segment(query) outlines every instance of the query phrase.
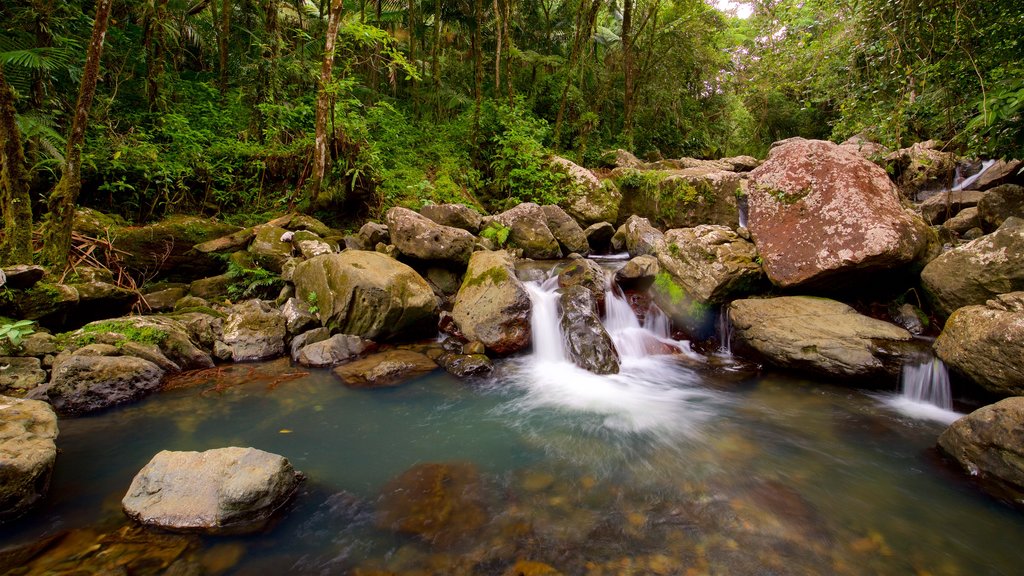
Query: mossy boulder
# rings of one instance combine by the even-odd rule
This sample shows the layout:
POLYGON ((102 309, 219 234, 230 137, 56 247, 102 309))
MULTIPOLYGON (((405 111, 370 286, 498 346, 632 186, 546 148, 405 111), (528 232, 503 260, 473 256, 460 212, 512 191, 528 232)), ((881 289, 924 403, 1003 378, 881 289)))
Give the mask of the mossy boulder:
POLYGON ((273 226, 265 226, 259 228, 248 250, 257 264, 266 269, 277 273, 281 273, 284 262, 291 257, 292 245, 288 238, 294 234, 281 227, 273 226))
POLYGON ((435 329, 438 310, 437 301, 428 283, 412 268, 385 255, 376 252, 348 250, 339 254, 321 255, 301 263, 296 267, 293 278, 298 298, 309 303, 314 292, 322 324, 335 331, 376 340, 431 332, 435 329))
POLYGON ((732 171, 708 166, 701 166, 679 169, 657 170, 617 169, 612 173, 623 196, 619 218, 634 214, 647 218, 661 228, 678 228, 691 227, 703 224, 716 224, 737 227, 739 220, 737 197, 740 193, 740 176, 732 171))
POLYGON ((968 306, 957 309, 949 318, 935 343, 935 353, 955 371, 967 376, 990 393, 1001 396, 1024 395, 1024 292, 1014 292, 996 297, 984 304, 968 306))
POLYGON ((539 205, 532 203, 522 203, 513 208, 494 216, 492 220, 509 229, 507 241, 510 246, 521 249, 524 257, 542 260, 559 258, 563 255, 558 241, 548 226, 547 217, 543 210, 539 205))
POLYGON ((704 304, 716 305, 751 294, 761 287, 764 275, 757 261, 757 251, 753 244, 737 235, 732 229, 724 226, 701 225, 694 228, 670 230, 665 234, 664 241, 658 245, 657 256, 660 267, 691 297, 704 304))
POLYGON ((23 514, 40 501, 46 494, 57 454, 55 440, 58 434, 57 417, 50 405, 44 402, 0 396, 0 524, 23 514))
POLYGON ((608 180, 602 181, 591 171, 567 159, 556 156, 551 159, 552 166, 557 170, 563 171, 569 176, 571 184, 562 204, 566 212, 582 225, 588 225, 603 221, 614 222, 618 217, 622 196, 614 182, 608 180))
POLYGON ((232 361, 249 361, 273 358, 284 355, 286 331, 286 319, 280 311, 266 303, 258 300, 250 300, 233 306, 223 326, 222 341, 230 348, 232 361))
POLYGON ((517 279, 512 256, 506 251, 476 251, 471 257, 465 277, 456 297, 452 315, 462 334, 468 339, 482 342, 487 349, 498 354, 508 354, 521 350, 530 344, 530 321, 531 301, 525 286, 517 279))
POLYGON ((112 236, 113 247, 125 253, 122 258, 125 267, 138 273, 168 280, 185 282, 224 271, 224 262, 215 257, 193 250, 193 246, 235 232, 238 228, 212 219, 182 215, 173 215, 160 222, 144 226, 119 228, 112 236))

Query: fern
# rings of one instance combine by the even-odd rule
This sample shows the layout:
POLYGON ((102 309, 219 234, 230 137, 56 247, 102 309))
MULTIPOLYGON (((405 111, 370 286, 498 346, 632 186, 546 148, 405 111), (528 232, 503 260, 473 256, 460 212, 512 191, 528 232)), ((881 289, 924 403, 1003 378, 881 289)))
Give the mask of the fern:
POLYGON ((283 286, 283 282, 278 275, 261 267, 249 268, 241 266, 234 262, 229 262, 227 275, 232 280, 228 287, 229 297, 233 300, 238 300, 250 298, 270 298, 283 286))

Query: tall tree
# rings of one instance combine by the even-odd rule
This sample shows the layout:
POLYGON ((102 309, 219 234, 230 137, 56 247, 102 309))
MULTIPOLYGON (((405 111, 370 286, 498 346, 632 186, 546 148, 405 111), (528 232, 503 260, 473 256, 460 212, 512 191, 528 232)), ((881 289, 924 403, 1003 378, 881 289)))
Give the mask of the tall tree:
POLYGON ((333 66, 335 53, 335 42, 340 24, 343 7, 343 0, 331 0, 325 41, 324 54, 319 81, 316 105, 314 151, 312 179, 310 186, 310 205, 316 205, 320 195, 328 160, 328 149, 327 124, 332 100, 329 89, 332 81, 333 66))
POLYGON ((50 195, 47 203, 48 213, 43 228, 43 261, 53 266, 62 267, 67 265, 68 261, 75 206, 81 187, 81 160, 89 114, 94 96, 99 74, 100 62, 111 10, 112 0, 97 0, 93 26, 69 135, 67 139, 67 149, 60 179, 50 195))
POLYGON ((0 151, 0 160, 2 167, 0 174, 0 206, 3 212, 4 233, 3 240, 0 244, 0 262, 7 264, 26 264, 32 262, 32 222, 31 199, 29 191, 29 177, 25 167, 25 159, 22 147, 22 140, 15 116, 15 94, 5 77, 2 64, 0 64, 0 140, 2 144, 0 151))

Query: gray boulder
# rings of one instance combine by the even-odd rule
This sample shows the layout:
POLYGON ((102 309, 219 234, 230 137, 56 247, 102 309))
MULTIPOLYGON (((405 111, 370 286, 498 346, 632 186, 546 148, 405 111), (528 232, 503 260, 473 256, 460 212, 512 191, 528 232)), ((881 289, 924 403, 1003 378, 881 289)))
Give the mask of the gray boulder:
MULTIPOLYGON (((337 251, 337 246, 330 243, 324 240, 317 235, 307 230, 301 230, 294 233, 291 241, 292 245, 296 248, 303 258, 311 258, 319 255, 332 253, 337 251)), ((284 267, 286 262, 281 265, 283 273, 284 267)))
POLYGON ((369 352, 376 350, 376 344, 372 342, 353 335, 338 334, 326 339, 307 344, 298 350, 296 361, 303 366, 312 367, 326 367, 345 362, 369 352))
POLYGON ((357 238, 362 250, 373 250, 376 245, 381 243, 386 244, 390 244, 390 233, 388 227, 384 224, 373 222, 367 222, 360 228, 357 238))
POLYGON ((292 235, 286 229, 276 226, 260 227, 249 247, 249 251, 257 264, 273 272, 280 273, 284 262, 291 256, 292 244, 283 238, 287 238, 292 235))
POLYGON ((615 274, 615 279, 620 283, 632 284, 653 281, 661 269, 657 256, 643 255, 631 259, 621 268, 615 274))
MULTIPOLYGON (((657 248, 657 256, 660 269, 669 275, 672 281, 689 298, 705 304, 720 304, 751 293, 761 286, 763 275, 760 265, 756 262, 757 250, 752 243, 740 237, 730 228, 723 226, 702 225, 692 228, 670 230, 665 233, 664 240, 657 248)), ((667 311, 665 304, 672 304, 656 299, 660 306, 667 311)))
POLYGON ((475 209, 459 204, 429 204, 420 209, 420 214, 441 225, 465 230, 475 235, 479 233, 482 225, 482 217, 475 209))
POLYGON ((685 159, 663 162, 649 170, 616 169, 613 174, 623 195, 620 211, 620 217, 631 214, 647 218, 659 227, 668 228, 680 228, 706 224, 716 224, 737 228, 739 219, 737 197, 740 193, 741 176, 731 170, 732 166, 726 163, 685 159))
POLYGON ((923 257, 934 234, 920 217, 902 206, 898 192, 883 169, 860 156, 829 142, 792 138, 772 148, 765 163, 751 173, 748 188, 749 228, 770 281, 781 287, 834 285, 838 282, 865 281, 871 274, 901 268, 923 257))
POLYGON ((285 318, 280 311, 266 303, 258 300, 250 300, 233 306, 224 324, 222 339, 231 351, 231 357, 235 362, 261 360, 281 356, 284 352, 284 342, 287 331, 285 318))
POLYGON ((922 286, 935 307, 944 317, 961 307, 974 304, 982 304, 996 295, 1024 289, 1024 219, 1011 217, 996 231, 947 252, 930 262, 921 273, 922 286))
POLYGON ((1019 173, 1024 166, 1024 162, 1020 160, 1005 160, 999 159, 974 181, 968 188, 975 190, 988 190, 1009 183, 1015 180, 1019 181, 1021 177, 1019 173))
POLYGON ((530 321, 531 301, 525 286, 517 279, 512 256, 506 251, 478 251, 472 255, 463 283, 456 296, 452 316, 461 332, 468 339, 482 342, 488 349, 497 354, 508 354, 524 349, 530 342, 530 321))
POLYGON ((634 215, 619 227, 612 239, 612 246, 614 250, 626 250, 633 257, 644 255, 656 255, 657 247, 664 237, 663 233, 653 227, 648 219, 634 215))
POLYGON ((952 184, 956 169, 957 159, 954 154, 941 150, 938 142, 931 140, 919 142, 889 154, 885 159, 889 172, 893 173, 900 190, 907 196, 913 198, 920 191, 948 188, 952 184))
POLYGON ((309 305, 297 298, 292 297, 287 300, 281 310, 286 326, 287 334, 292 335, 301 334, 319 323, 318 318, 309 310, 309 305))
POLYGON ((57 417, 50 405, 44 402, 0 396, 0 524, 20 516, 46 495, 57 453, 55 441, 58 434, 57 417))
POLYGON ((475 236, 463 229, 442 225, 409 209, 395 206, 387 212, 386 220, 392 242, 402 254, 419 260, 444 262, 461 266, 467 263, 475 243, 475 236))
POLYGON ((46 393, 51 403, 58 413, 71 415, 88 413, 135 400, 159 389, 165 372, 153 362, 139 358, 127 356, 98 356, 76 353, 58 357, 54 365, 49 386, 46 393))
POLYGON ((729 312, 734 331, 733 349, 750 348, 763 356, 770 362, 781 367, 815 372, 832 376, 854 378, 880 377, 895 378, 900 372, 906 350, 905 345, 913 336, 903 328, 859 314, 850 306, 830 299, 800 296, 738 300, 730 303, 729 312))
POLYGON ((587 238, 579 224, 572 217, 559 207, 554 205, 544 205, 542 209, 546 217, 548 227, 558 242, 564 254, 574 253, 585 256, 591 251, 587 238))
MULTIPOLYGON (((580 223, 587 225, 603 221, 609 221, 614 222, 618 218, 619 207, 622 197, 614 182, 608 181, 602 181, 591 171, 567 159, 555 156, 551 160, 552 166, 557 170, 563 171, 569 176, 571 184, 563 203, 565 210, 580 223)), ((625 155, 629 153, 622 151, 625 155)))
POLYGON ((919 209, 925 221, 934 225, 941 224, 961 211, 966 208, 975 207, 986 193, 975 191, 948 191, 935 194, 919 204, 919 209))
POLYGON ((558 272, 558 284, 560 288, 566 289, 572 286, 581 286, 590 291, 594 300, 599 306, 603 304, 607 287, 607 276, 603 268, 592 260, 580 257, 576 257, 558 272))
POLYGON ((1010 217, 1024 218, 1024 186, 1006 184, 989 190, 979 202, 977 208, 982 227, 987 232, 991 232, 997 229, 1010 217))
POLYGON ((943 228, 959 236, 963 235, 969 230, 976 228, 980 228, 981 224, 977 207, 969 207, 963 209, 954 216, 946 220, 942 225, 943 228))
POLYGON ((939 447, 956 461, 966 472, 980 481, 982 488, 996 497, 1007 500, 1019 507, 1024 505, 1024 397, 1018 396, 1002 400, 994 404, 983 407, 956 421, 941 434, 938 441, 939 447))
POLYGON ((294 337, 290 343, 290 357, 297 363, 300 351, 308 345, 328 339, 331 335, 329 328, 320 327, 309 330, 294 337))
POLYGON ((561 258, 562 252, 558 242, 548 226, 546 214, 539 205, 532 203, 524 203, 491 218, 509 229, 508 243, 512 246, 521 249, 524 257, 541 260, 561 258))
POLYGON ((437 369, 438 365, 428 357, 418 352, 402 349, 398 349, 379 353, 338 366, 332 371, 346 386, 357 388, 376 388, 397 386, 415 378, 429 373, 437 369))
POLYGON ((252 448, 229 447, 199 452, 181 452, 161 451, 135 476, 122 502, 123 510, 130 518, 144 525, 176 531, 216 534, 236 534, 256 532, 264 528, 274 514, 287 503, 295 491, 301 478, 286 458, 252 448))
POLYGON ((321 323, 334 331, 374 340, 420 331, 436 326, 438 307, 436 298, 427 282, 409 266, 376 252, 350 250, 342 253, 319 256, 298 265, 293 277, 298 297, 308 302, 310 293, 316 293, 321 323))
POLYGON ((619 358, 611 338, 604 328, 597 313, 597 304, 590 290, 580 285, 573 285, 563 290, 560 297, 561 307, 560 322, 566 345, 566 350, 570 359, 578 366, 596 374, 616 374, 619 370, 619 358))
POLYGON ((0 395, 22 397, 30 390, 46 382, 46 373, 42 368, 40 359, 35 357, 0 357, 0 395))
POLYGON ((612 224, 606 221, 602 221, 589 226, 583 231, 586 238, 591 249, 596 252, 602 252, 607 249, 616 230, 612 224))
POLYGON ((602 166, 609 168, 639 168, 645 163, 639 159, 632 153, 623 149, 616 149, 603 152, 600 159, 602 166))
POLYGON ((934 346, 937 355, 954 370, 966 375, 989 392, 1002 396, 1024 395, 1024 292, 1014 292, 998 296, 983 305, 973 305, 957 309, 948 319, 934 346))

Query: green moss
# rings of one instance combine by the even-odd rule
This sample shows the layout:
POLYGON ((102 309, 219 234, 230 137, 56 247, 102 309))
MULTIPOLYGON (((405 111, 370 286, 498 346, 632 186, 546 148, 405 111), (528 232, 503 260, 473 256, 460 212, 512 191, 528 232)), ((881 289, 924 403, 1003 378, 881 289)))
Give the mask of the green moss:
POLYGON ((655 277, 654 288, 668 297, 669 301, 674 305, 680 305, 684 303, 687 298, 687 292, 672 279, 671 275, 661 270, 655 277))
POLYGON ((97 334, 112 333, 122 337, 126 341, 162 346, 169 336, 169 332, 150 326, 138 326, 130 321, 105 321, 87 325, 75 333, 63 334, 59 337, 70 337, 72 342, 80 346, 95 342, 97 334))
POLYGON ((171 317, 177 317, 189 313, 200 313, 222 319, 226 318, 225 314, 212 308, 205 306, 191 306, 178 309, 168 313, 162 314, 162 316, 171 317))
POLYGON ((501 267, 493 267, 486 270, 480 274, 472 277, 467 274, 462 284, 462 288, 468 288, 481 285, 488 281, 493 285, 499 285, 509 279, 509 272, 505 269, 501 267))

